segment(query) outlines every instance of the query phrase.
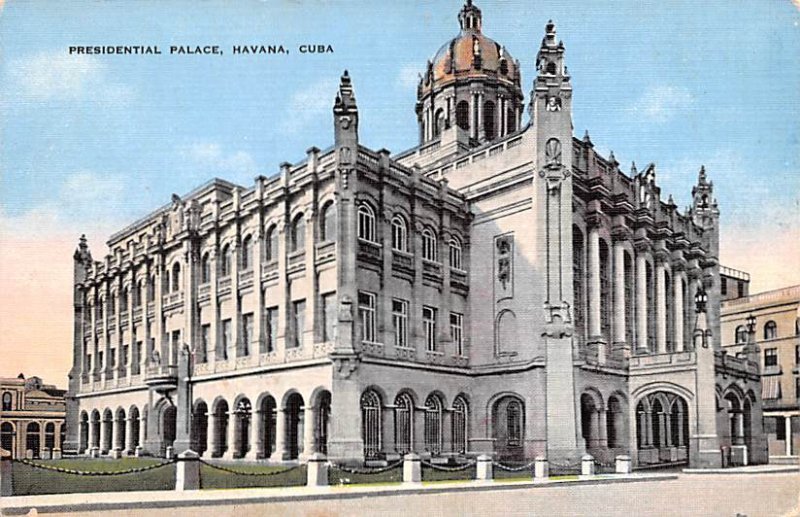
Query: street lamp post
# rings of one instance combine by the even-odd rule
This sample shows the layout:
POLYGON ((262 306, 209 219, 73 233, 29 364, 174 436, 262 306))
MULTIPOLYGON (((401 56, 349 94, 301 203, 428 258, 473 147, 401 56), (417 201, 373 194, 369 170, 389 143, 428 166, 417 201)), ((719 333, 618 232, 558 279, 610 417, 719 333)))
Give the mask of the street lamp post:
POLYGON ((695 295, 695 303, 697 316, 694 333, 694 339, 695 349, 697 349, 699 344, 703 348, 708 348, 712 334, 710 329, 707 328, 706 312, 707 308, 708 296, 705 290, 701 287, 697 291, 695 295))

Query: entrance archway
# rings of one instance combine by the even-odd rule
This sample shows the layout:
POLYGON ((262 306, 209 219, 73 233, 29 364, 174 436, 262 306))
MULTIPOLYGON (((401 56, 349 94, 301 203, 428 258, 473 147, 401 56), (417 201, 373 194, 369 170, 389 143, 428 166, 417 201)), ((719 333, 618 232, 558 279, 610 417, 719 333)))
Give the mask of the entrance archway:
POLYGON ((502 397, 494 403, 492 410, 492 436, 497 457, 502 461, 522 461, 524 457, 525 420, 524 415, 525 408, 522 400, 516 396, 508 395, 502 397))
POLYGON ((297 393, 292 393, 287 397, 285 407, 286 429, 286 450, 288 454, 288 459, 297 459, 302 451, 302 442, 304 422, 304 402, 302 396, 297 393))

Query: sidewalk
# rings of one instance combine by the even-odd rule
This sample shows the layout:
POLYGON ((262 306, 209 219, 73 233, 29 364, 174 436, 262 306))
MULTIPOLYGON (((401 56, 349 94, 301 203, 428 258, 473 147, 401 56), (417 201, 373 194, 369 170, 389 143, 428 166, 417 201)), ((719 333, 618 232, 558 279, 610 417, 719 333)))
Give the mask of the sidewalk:
POLYGON ((754 474, 777 473, 800 472, 800 465, 778 464, 768 464, 766 465, 756 465, 737 467, 733 467, 714 469, 683 469, 682 472, 686 474, 754 474))
POLYGON ((198 506, 287 502, 306 500, 331 500, 404 494, 433 494, 451 492, 466 492, 522 489, 558 486, 592 485, 673 480, 678 478, 677 474, 640 474, 622 475, 616 474, 600 475, 584 478, 512 481, 440 481, 436 482, 333 486, 323 487, 259 488, 187 491, 183 492, 167 491, 86 493, 4 497, 0 501, 0 514, 5 515, 24 515, 33 508, 42 513, 160 508, 174 508, 198 506))

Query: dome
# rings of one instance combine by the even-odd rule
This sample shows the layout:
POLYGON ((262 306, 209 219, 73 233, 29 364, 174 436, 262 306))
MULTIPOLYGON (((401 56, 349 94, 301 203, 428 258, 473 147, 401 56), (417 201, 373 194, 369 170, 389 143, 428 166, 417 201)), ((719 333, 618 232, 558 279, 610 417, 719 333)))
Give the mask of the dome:
POLYGON ((459 14, 461 29, 460 34, 446 43, 438 50, 429 66, 421 85, 421 95, 448 84, 457 79, 490 78, 518 87, 520 83, 519 64, 504 47, 481 32, 481 16, 478 8, 468 1, 459 14))

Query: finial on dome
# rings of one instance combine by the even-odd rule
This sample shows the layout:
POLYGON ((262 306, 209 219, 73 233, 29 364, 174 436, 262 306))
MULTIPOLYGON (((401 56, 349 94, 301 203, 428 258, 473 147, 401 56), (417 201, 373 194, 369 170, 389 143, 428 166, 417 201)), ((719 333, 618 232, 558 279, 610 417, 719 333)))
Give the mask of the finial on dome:
POLYGON ((481 12, 479 8, 473 4, 472 0, 466 0, 465 4, 462 8, 458 16, 460 26, 462 31, 468 31, 481 32, 481 12))
POLYGON ((593 146, 593 144, 591 141, 590 136, 588 130, 585 130, 585 133, 583 138, 583 142, 588 145, 593 146))
POLYGON ((630 174, 632 178, 633 177, 636 176, 638 173, 637 167, 636 166, 635 161, 632 161, 630 174))

